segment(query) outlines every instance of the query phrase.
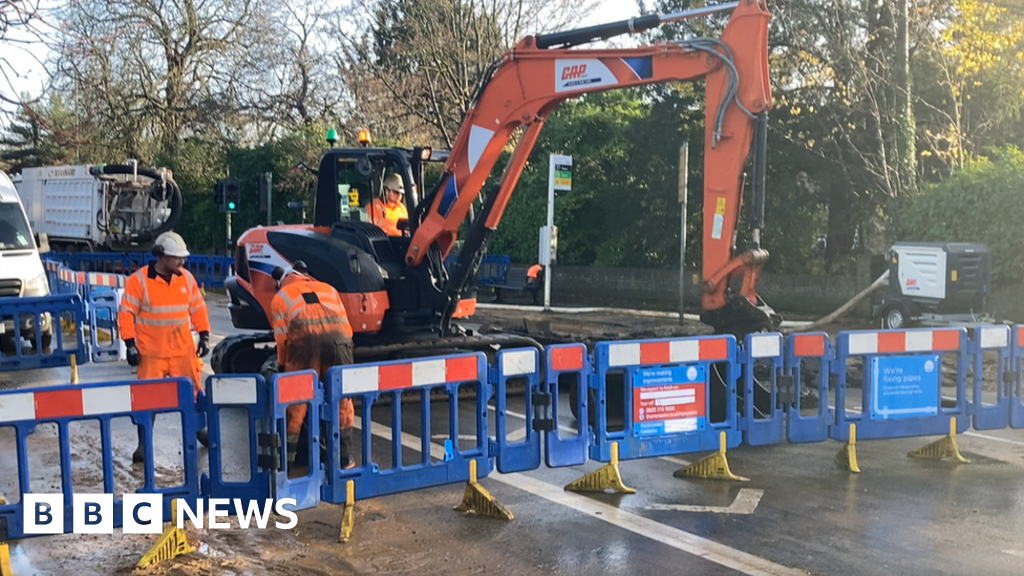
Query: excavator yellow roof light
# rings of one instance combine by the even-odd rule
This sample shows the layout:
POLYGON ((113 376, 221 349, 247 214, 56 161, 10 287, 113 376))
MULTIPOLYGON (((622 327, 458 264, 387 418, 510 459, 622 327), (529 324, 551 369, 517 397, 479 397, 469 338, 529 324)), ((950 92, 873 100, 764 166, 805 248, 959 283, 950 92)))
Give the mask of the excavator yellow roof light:
POLYGON ((358 139, 359 143, 365 146, 369 144, 371 140, 369 130, 364 128, 359 130, 358 135, 358 139))

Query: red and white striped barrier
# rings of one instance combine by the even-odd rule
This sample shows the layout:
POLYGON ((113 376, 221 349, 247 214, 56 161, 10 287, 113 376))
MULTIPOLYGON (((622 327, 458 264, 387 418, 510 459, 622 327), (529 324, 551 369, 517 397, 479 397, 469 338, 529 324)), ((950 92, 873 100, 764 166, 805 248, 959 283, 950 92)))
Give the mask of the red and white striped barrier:
POLYGON ((168 381, 93 387, 66 388, 0 395, 0 424, 31 420, 45 420, 49 419, 117 414, 143 410, 174 409, 179 407, 178 382, 168 381))
POLYGON ((479 380, 477 364, 479 359, 474 355, 461 355, 438 359, 411 361, 405 363, 347 367, 343 368, 344 393, 349 394, 382 390, 389 390, 479 380))
POLYGON ((715 360, 729 360, 729 341, 725 338, 695 339, 681 339, 613 344, 609 345, 609 367, 615 367, 669 363, 679 363, 715 360))

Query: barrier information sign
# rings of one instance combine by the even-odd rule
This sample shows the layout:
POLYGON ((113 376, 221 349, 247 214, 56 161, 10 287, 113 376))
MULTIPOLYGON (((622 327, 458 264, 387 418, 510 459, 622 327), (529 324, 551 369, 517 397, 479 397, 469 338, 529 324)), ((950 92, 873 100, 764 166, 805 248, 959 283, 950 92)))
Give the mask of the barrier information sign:
POLYGON ((905 418, 932 416, 938 414, 940 359, 938 355, 874 357, 871 361, 872 397, 872 417, 880 419, 905 418))
POLYGON ((705 427, 705 408, 706 380, 704 366, 680 366, 676 367, 637 370, 633 385, 633 409, 634 435, 639 436, 647 436, 701 430, 705 427))

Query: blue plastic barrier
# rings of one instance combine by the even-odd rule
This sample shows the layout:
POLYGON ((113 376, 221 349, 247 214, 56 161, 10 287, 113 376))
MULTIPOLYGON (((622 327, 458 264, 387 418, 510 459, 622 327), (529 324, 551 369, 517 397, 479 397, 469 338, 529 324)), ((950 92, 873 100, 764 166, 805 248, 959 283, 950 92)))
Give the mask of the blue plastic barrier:
POLYGON ((537 419, 536 413, 545 403, 550 404, 550 396, 540 390, 540 371, 538 350, 531 348, 498 351, 497 360, 497 370, 491 373, 495 399, 495 428, 494 447, 495 465, 500 472, 508 473, 539 468, 541 461, 541 433, 546 430, 551 423, 550 419, 537 419), (526 426, 524 438, 510 443, 507 433, 508 388, 511 380, 518 380, 524 386, 526 426))
POLYGON ((1022 386, 1022 368, 1024 368, 1024 325, 1015 325, 1011 331, 1011 347, 1012 361, 1010 367, 1011 373, 1004 375, 1009 380, 1011 389, 1010 408, 1010 426, 1014 428, 1024 428, 1024 386, 1022 386))
POLYGON ((833 353, 832 346, 827 334, 822 332, 788 335, 786 342, 786 371, 793 385, 791 399, 787 404, 786 415, 787 440, 791 443, 821 442, 828 438, 833 420, 833 411, 829 408, 830 392, 830 363, 833 353), (805 400, 804 387, 815 389, 817 406, 816 411, 813 415, 802 415, 805 400))
POLYGON ((86 309, 81 297, 75 293, 33 298, 0 298, 0 319, 4 328, 0 340, 5 348, 0 354, 0 371, 22 370, 70 365, 72 354, 79 363, 87 363, 89 358, 81 330, 76 328, 74 336, 68 339, 61 328, 62 319, 80 328, 87 321, 86 309), (43 337, 48 325, 52 337, 49 348, 43 346, 43 337), (28 339, 26 329, 34 332, 30 347, 25 346, 23 341, 28 339), (42 330, 36 329, 42 325, 42 330))
POLYGON ((574 466, 584 464, 588 459, 588 449, 591 435, 588 423, 589 404, 588 383, 592 374, 591 359, 584 344, 561 344, 547 347, 545 351, 545 376, 546 388, 545 393, 550 395, 550 412, 543 415, 553 423, 545 432, 545 459, 548 467, 574 466), (576 413, 580 415, 577 432, 563 437, 559 423, 561 419, 561 404, 560 399, 563 380, 566 387, 576 387, 576 413))
MULTIPOLYGON (((169 379, 157 381, 121 382, 0 391, 0 427, 14 428, 17 446, 18 502, 0 505, 0 526, 6 526, 6 534, 0 534, 0 540, 21 538, 34 535, 25 533, 22 508, 26 494, 33 492, 31 484, 34 471, 29 464, 27 438, 34 433, 39 424, 52 422, 57 424, 61 487, 45 490, 64 494, 64 533, 71 533, 73 524, 73 494, 71 441, 69 431, 69 423, 88 420, 99 421, 103 491, 114 495, 115 489, 111 425, 112 418, 129 416, 134 424, 143 428, 147 456, 144 463, 144 483, 137 493, 160 494, 164 496, 164 520, 170 520, 172 499, 182 498, 194 509, 199 490, 196 436, 201 421, 193 403, 193 385, 188 379, 169 379), (160 489, 155 483, 153 453, 153 419, 159 412, 180 414, 183 470, 183 484, 160 489)), ((114 527, 121 527, 122 500, 115 494, 114 527)), ((81 460, 76 460, 76 467, 84 466, 81 460)))
POLYGON ((785 368, 783 338, 780 333, 751 334, 746 337, 739 355, 743 378, 744 400, 742 426, 747 444, 753 446, 774 444, 782 442, 784 434, 783 406, 779 398, 779 381, 785 368), (763 394, 762 387, 767 388, 768 402, 767 412, 758 412, 755 395, 763 394))
POLYGON ((742 440, 736 409, 736 384, 740 374, 735 339, 731 334, 699 337, 640 341, 600 342, 595 349, 597 369, 590 386, 595 393, 597 405, 596 441, 590 448, 590 458, 607 463, 611 458, 611 444, 618 442, 620 459, 630 459, 719 449, 720 433, 725 431, 727 447, 736 447, 742 440), (610 432, 607 406, 610 400, 607 383, 609 372, 622 373, 623 385, 624 426, 622 431, 610 432), (712 394, 721 399, 724 412, 719 420, 712 413, 712 394))
POLYGON ((969 345, 972 362, 972 383, 973 398, 969 410, 972 415, 974 428, 979 430, 1007 428, 1010 421, 1011 382, 1005 376, 1013 361, 1013 354, 1010 344, 1010 327, 1005 325, 975 326, 969 345), (985 403, 983 396, 984 373, 983 364, 985 352, 993 353, 997 356, 996 384, 996 398, 994 403, 985 403))
POLYGON ((328 373, 324 419, 328 424, 326 480, 322 492, 322 500, 336 504, 346 502, 346 481, 354 480, 356 498, 361 499, 469 480, 469 465, 471 460, 477 461, 478 477, 486 476, 492 467, 488 443, 487 400, 491 396, 486 359, 482 352, 455 355, 332 368, 328 373), (339 404, 342 398, 350 398, 358 402, 355 437, 360 438, 359 450, 351 450, 357 457, 356 468, 344 470, 340 466, 340 437, 339 404), (419 462, 403 466, 401 437, 403 405, 402 394, 414 394, 419 397, 419 462), (382 469, 371 448, 373 428, 380 425, 372 422, 372 404, 381 397, 388 397, 391 403, 388 424, 391 448, 391 465, 382 469), (443 457, 432 457, 430 395, 433 390, 448 395, 447 436, 443 457), (461 387, 474 387, 475 437, 473 447, 461 450, 459 443, 458 393, 461 387))
POLYGON ((116 292, 100 292, 91 294, 88 298, 88 315, 90 330, 90 349, 92 361, 98 363, 119 361, 120 357, 120 342, 117 321, 119 302, 116 292))
POLYGON ((486 255, 482 258, 477 277, 477 285, 496 285, 505 283, 508 270, 511 265, 511 260, 509 255, 486 255))
POLYGON ((835 424, 829 435, 835 440, 848 441, 850 424, 857 424, 857 439, 890 438, 948 434, 950 418, 957 417, 957 431, 962 432, 970 427, 966 382, 969 353, 967 331, 961 328, 938 328, 883 331, 863 331, 841 332, 837 335, 836 360, 829 365, 836 378, 835 424), (846 406, 850 358, 862 360, 862 396, 860 414, 850 414, 846 406), (950 408, 943 407, 941 384, 945 370, 943 360, 946 355, 955 356, 956 404, 950 408))
MULTIPOLYGON (((70 271, 78 272, 108 273, 127 276, 142 267, 155 261, 156 257, 148 252, 101 252, 95 253, 80 252, 76 253, 48 253, 45 258, 62 262, 70 271)), ((229 256, 209 256, 196 254, 189 257, 186 261, 186 266, 199 283, 207 287, 222 288, 235 260, 229 256)))
POLYGON ((315 371, 308 370, 275 375, 271 378, 269 400, 271 428, 281 440, 281 448, 278 452, 278 460, 273 468, 275 472, 272 490, 275 499, 294 498, 297 504, 291 509, 300 510, 314 507, 319 504, 321 488, 324 475, 321 466, 320 442, 321 418, 320 410, 323 403, 323 390, 315 371), (308 429, 308 441, 305 446, 305 461, 309 463, 304 471, 296 469, 294 474, 287 460, 286 410, 290 405, 307 404, 306 424, 308 429))
POLYGON ((275 470, 278 466, 280 452, 285 448, 277 435, 268 433, 269 390, 261 375, 217 375, 208 377, 206 383, 206 394, 199 397, 199 407, 206 414, 209 443, 209 473, 204 473, 201 478, 202 495, 213 498, 238 498, 243 502, 254 500, 262 502, 271 497, 271 478, 267 470, 275 470), (249 475, 246 481, 233 481, 225 479, 224 428, 224 410, 244 410, 246 414, 244 418, 248 441, 248 463, 244 468, 249 475))

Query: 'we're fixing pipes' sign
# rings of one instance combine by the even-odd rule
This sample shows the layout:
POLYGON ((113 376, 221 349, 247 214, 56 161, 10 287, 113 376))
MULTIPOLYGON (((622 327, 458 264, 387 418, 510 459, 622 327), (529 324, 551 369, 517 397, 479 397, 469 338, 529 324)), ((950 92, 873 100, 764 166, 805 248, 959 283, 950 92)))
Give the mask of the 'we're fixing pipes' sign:
POLYGON ((871 372, 872 394, 871 413, 873 419, 884 419, 920 417, 937 415, 940 402, 939 390, 940 359, 938 355, 929 355, 876 357, 871 359, 871 372))

